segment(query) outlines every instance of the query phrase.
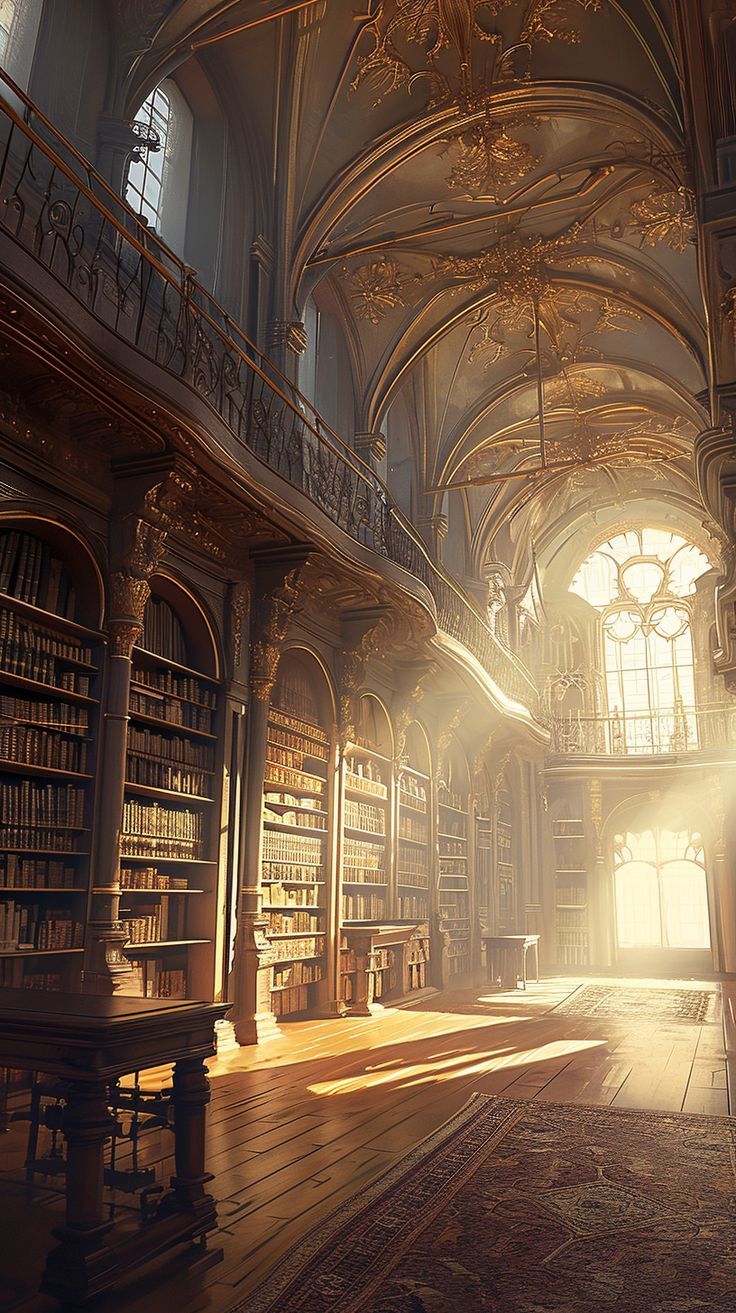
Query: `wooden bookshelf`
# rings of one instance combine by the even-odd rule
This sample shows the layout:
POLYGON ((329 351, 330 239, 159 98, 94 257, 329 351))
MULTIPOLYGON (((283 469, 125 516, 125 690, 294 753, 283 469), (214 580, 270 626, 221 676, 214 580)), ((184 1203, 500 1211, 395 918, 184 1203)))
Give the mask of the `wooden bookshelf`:
POLYGON ((470 904, 467 795, 452 790, 447 784, 441 783, 438 792, 439 904, 440 928, 445 937, 445 950, 448 976, 452 978, 467 973, 470 965, 470 904))
POLYGON ((415 933, 406 945, 404 967, 404 991, 409 994, 427 988, 430 983, 430 943, 429 922, 432 914, 430 848, 432 840, 432 788, 428 745, 424 733, 414 721, 408 728, 406 739, 406 760, 398 774, 397 795, 398 833, 397 837, 395 886, 398 921, 417 924, 415 933))
POLYGON ((498 935, 511 934, 516 931, 516 859, 512 801, 508 779, 504 776, 496 791, 496 851, 498 902, 498 935))
POLYGON ((57 526, 29 521, 0 528, 0 956, 2 985, 45 989, 78 989, 89 896, 89 833, 92 826, 99 698, 105 647, 98 626, 100 594, 93 566, 82 546, 57 526))
POLYGON ((327 968, 328 887, 326 882, 329 811, 328 769, 330 740, 316 679, 300 660, 287 654, 282 665, 269 712, 266 771, 264 781, 262 855, 263 908, 268 920, 268 934, 275 960, 271 969, 271 1007, 276 1018, 312 1011, 317 1007, 327 968))
POLYGON ((203 618, 194 612, 192 599, 182 597, 180 612, 176 588, 165 580, 158 591, 156 579, 145 611, 143 636, 133 652, 120 875, 120 919, 127 933, 126 951, 136 974, 136 991, 144 996, 175 998, 211 997, 212 986, 217 869, 215 858, 216 827, 212 816, 216 808, 218 687, 214 653, 203 618))
POLYGON ((552 824, 555 859, 555 936, 557 965, 579 967, 589 965, 588 890, 588 876, 586 864, 586 838, 583 818, 569 811, 566 815, 557 817, 552 824))

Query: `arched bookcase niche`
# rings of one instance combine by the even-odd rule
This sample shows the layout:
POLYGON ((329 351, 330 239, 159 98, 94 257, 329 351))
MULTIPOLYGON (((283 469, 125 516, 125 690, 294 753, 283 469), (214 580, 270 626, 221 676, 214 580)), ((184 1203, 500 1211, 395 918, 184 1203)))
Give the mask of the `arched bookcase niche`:
POLYGON ((431 914, 430 869, 431 817, 431 760, 427 736, 421 724, 415 721, 409 725, 406 736, 405 759, 398 776, 398 851, 396 878, 398 920, 427 923, 431 914))
POLYGON ((438 905, 440 929, 443 935, 447 978, 465 975, 470 968, 470 918, 471 914, 469 848, 470 822, 469 812, 470 790, 470 775, 467 757, 457 737, 453 736, 441 765, 438 788, 438 827, 439 873, 438 905))
POLYGON ((390 717, 383 703, 374 694, 364 694, 360 697, 356 727, 356 742, 348 746, 345 757, 343 817, 342 922, 348 924, 385 922, 390 913, 390 867, 391 793, 394 741, 390 717))
POLYGON ((326 1000, 328 963, 327 940, 330 906, 331 833, 330 816, 333 794, 330 784, 331 736, 336 717, 332 686, 319 659, 306 648, 291 648, 282 655, 269 710, 267 756, 264 789, 262 851, 263 910, 269 921, 268 934, 272 944, 271 1004, 275 1016, 282 1018, 319 1009, 326 1000))
POLYGON ((564 788, 564 795, 555 799, 550 807, 554 868, 555 960, 560 967, 589 966, 589 920, 588 839, 585 820, 585 804, 582 785, 574 781, 566 781, 564 788))
POLYGON ((103 600, 102 576, 90 551, 75 531, 42 516, 7 515, 0 519, 0 984, 51 990, 78 988, 89 896, 89 854, 94 812, 94 783, 104 651, 101 623, 103 600))
POLYGON ((519 892, 518 881, 517 827, 513 801, 512 768, 507 764, 496 783, 496 857, 497 879, 497 934, 502 935, 517 933, 519 892))
POLYGON ((482 931, 495 933, 496 903, 493 879, 493 797, 491 780, 486 765, 482 765, 474 774, 475 834, 475 883, 477 902, 478 919, 482 931))
POLYGON ((142 638, 133 650, 120 873, 121 893, 120 917, 128 932, 127 954, 134 966, 136 992, 151 997, 212 998, 214 987, 214 943, 218 902, 216 821, 222 748, 218 738, 219 659, 212 629, 203 610, 190 591, 168 577, 159 574, 151 580, 151 596, 145 610, 142 638))

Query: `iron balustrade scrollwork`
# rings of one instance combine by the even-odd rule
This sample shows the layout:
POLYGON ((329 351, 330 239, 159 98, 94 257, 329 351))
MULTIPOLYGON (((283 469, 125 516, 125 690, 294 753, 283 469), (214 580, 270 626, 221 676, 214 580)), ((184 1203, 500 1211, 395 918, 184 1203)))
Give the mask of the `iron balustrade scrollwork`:
POLYGON ((506 697, 534 712, 538 710, 537 688, 523 663, 498 641, 469 600, 436 564, 378 476, 344 443, 293 385, 249 339, 181 261, 134 214, 1 70, 0 81, 8 87, 0 116, 0 226, 44 267, 95 319, 202 397, 224 422, 236 440, 302 492, 350 537, 411 574, 434 598, 438 628, 468 649, 506 697), (26 106, 22 117, 14 106, 20 102, 26 106))
POLYGON ((617 756, 621 757, 671 755, 727 749, 736 750, 736 703, 694 708, 682 706, 672 710, 638 713, 595 716, 573 713, 552 718, 551 753, 564 756, 617 756))

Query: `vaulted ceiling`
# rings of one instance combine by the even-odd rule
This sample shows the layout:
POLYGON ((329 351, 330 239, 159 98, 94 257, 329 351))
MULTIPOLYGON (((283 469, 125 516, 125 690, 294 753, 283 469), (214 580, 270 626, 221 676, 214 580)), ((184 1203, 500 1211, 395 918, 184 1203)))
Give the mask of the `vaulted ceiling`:
POLYGON ((705 424, 707 338, 698 278, 693 195, 689 183, 670 0, 323 0, 307 5, 252 3, 175 5, 157 41, 158 66, 189 30, 189 44, 250 24, 196 52, 233 92, 275 198, 272 220, 286 316, 301 317, 309 297, 337 318, 350 361, 357 430, 388 432, 387 480, 401 454, 412 462, 411 507, 417 516, 450 515, 451 554, 472 576, 490 558, 503 559, 523 578, 534 540, 574 512, 671 495, 674 503, 696 507, 691 455, 693 436, 705 424), (530 479, 506 476, 539 469, 542 435, 546 468, 530 479), (289 8, 294 14, 271 22, 252 22, 289 8))

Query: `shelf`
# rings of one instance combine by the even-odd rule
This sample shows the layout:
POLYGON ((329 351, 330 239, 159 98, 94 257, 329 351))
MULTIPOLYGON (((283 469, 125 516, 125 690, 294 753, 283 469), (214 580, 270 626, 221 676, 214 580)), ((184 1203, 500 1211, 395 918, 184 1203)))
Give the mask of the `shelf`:
POLYGON ((215 800, 199 795, 191 794, 178 790, 140 784, 125 780, 125 790, 135 793, 162 797, 179 801, 183 800, 199 804, 210 804, 215 800))
POLYGON ((325 885, 326 881, 317 881, 293 879, 287 879, 275 880, 270 878, 262 880, 261 884, 268 885, 295 885, 301 887, 319 887, 325 885))
POLYGON ((581 904, 563 904, 555 903, 555 910, 573 910, 583 912, 587 911, 588 905, 587 903, 581 904))
POLYGON ((85 857, 89 857, 89 852, 83 851, 68 851, 59 849, 23 847, 10 847, 2 846, 1 853, 16 853, 30 855, 70 858, 85 857))
POLYGON ((581 875, 587 876, 588 872, 587 868, 555 868, 555 874, 558 876, 581 875))
POLYGON ((123 945, 123 951, 127 954, 134 954, 139 951, 157 951, 161 949, 174 949, 189 946, 208 944, 212 942, 210 939, 186 939, 175 941, 148 941, 141 943, 127 943, 123 945))
MULTIPOLYGON (((19 829, 52 830, 56 831, 86 833, 90 832, 89 827, 81 826, 69 825, 59 822, 49 822, 35 821, 31 823, 24 821, 9 821, 3 820, 1 824, 3 829, 19 829)), ((1 851, 12 851, 3 846, 1 851)), ((32 850, 20 849, 19 851, 34 851, 32 850)))
POLYGON ((276 932, 272 933, 266 930, 267 937, 271 940, 280 940, 324 937, 327 932, 324 930, 303 930, 305 931, 281 932, 276 932))
POLYGON ((320 809, 286 803, 271 801, 264 796, 264 806, 270 809, 281 809, 284 811, 298 811, 303 814, 318 816, 327 816, 328 812, 324 809, 320 809))
POLYGON ((399 834, 398 838, 401 843, 408 843, 416 846, 425 848, 428 847, 428 839, 418 840, 405 835, 399 834))
POLYGON ((0 758, 0 773, 8 773, 34 776, 43 778, 56 777, 67 779, 90 780, 94 777, 90 774, 68 770, 60 768, 41 766, 0 758))
POLYGON ((132 660, 140 657, 144 658, 143 664, 148 664, 166 669, 170 669, 181 674, 198 679, 217 687, 220 682, 216 676, 207 675, 200 671, 177 662, 146 649, 137 644, 133 647, 132 660))
POLYGON ((350 826, 345 825, 344 829, 346 834, 353 836, 357 835, 363 840, 371 842, 374 846, 385 847, 387 838, 386 833, 382 834, 371 831, 366 831, 350 826))
POLYGON ((169 896, 185 896, 205 893, 207 891, 198 888, 176 889, 166 889, 156 888, 152 889, 136 888, 126 888, 118 887, 113 890, 101 888, 92 888, 91 893, 96 894, 103 894, 116 893, 122 898, 132 895, 137 896, 141 895, 150 896, 162 895, 169 896))
POLYGON ((162 689, 139 682, 132 677, 130 683, 130 688, 136 692, 145 694, 161 700, 168 698, 189 705, 195 706, 211 715, 215 714, 215 707, 181 695, 169 690, 162 689))
MULTIPOLYGON (((328 833, 326 829, 321 828, 293 825, 283 822, 273 821, 267 818, 263 818, 263 827, 278 832, 283 832, 293 834, 305 835, 309 837, 315 837, 325 838, 328 833)), ((265 857, 264 860, 270 860, 265 857)))
MULTIPOLYGON (((297 767, 288 766, 282 763, 279 763, 267 758, 266 762, 266 766, 271 766, 277 769, 291 771, 307 778, 319 782, 323 787, 326 783, 326 776, 317 775, 313 773, 297 767)), ((294 786, 288 785, 279 780, 278 787, 293 792, 309 792, 309 790, 300 789, 294 786)), ((264 789, 275 782, 264 778, 264 789)))
POLYGON ((7 727, 23 726, 50 733, 70 736, 76 740, 89 741, 92 736, 88 727, 77 727, 61 722, 43 722, 36 720, 14 716, 1 717, 0 723, 7 727))
POLYGON ((153 716, 147 713, 138 712, 131 709, 129 713, 129 718, 136 721, 164 728, 170 732, 193 736, 210 741, 217 741, 217 736, 209 732, 168 721, 166 718, 153 716))
POLYGON ((378 888, 387 888, 389 883, 385 880, 381 881, 355 881, 343 879, 342 883, 344 887, 347 886, 354 888, 367 888, 371 887, 378 888))
POLYGON ((346 783, 344 789, 345 793, 350 795, 364 802, 370 801, 371 804, 381 804, 385 806, 389 805, 387 796, 360 789, 353 785, 346 783))
POLYGON ((16 887, 0 885, 0 895, 8 894, 7 895, 48 893, 56 895, 61 894, 87 894, 87 886, 79 887, 33 886, 16 887))
MULTIPOLYGON (((155 854, 121 854, 120 860, 150 863, 173 863, 190 865, 211 866, 217 866, 217 861, 191 857, 177 857, 155 854)), ((137 837, 147 837, 145 836, 134 836, 137 837)))
POLYGON ((451 811, 464 817, 468 818, 468 811, 461 808, 458 808, 451 804, 445 803, 439 800, 439 806, 451 811))
POLYGON ((351 743, 346 748, 343 756, 346 759, 353 755, 358 754, 370 757, 385 763, 390 764, 392 759, 383 755, 376 749, 365 747, 367 746, 351 743))
POLYGON ((465 844, 468 842, 467 837, 455 835, 444 832, 438 832, 438 838, 447 840, 453 842, 459 842, 465 844))
POLYGON ((46 696, 81 703, 87 705, 98 705, 99 699, 61 688, 27 677, 0 670, 0 683, 20 688, 33 692, 41 692, 46 696))
POLYGON ((77 954, 85 952, 83 948, 79 947, 75 948, 51 949, 20 949, 0 948, 0 957, 8 957, 23 959, 32 957, 68 954, 77 954))
POLYGON ((288 712, 283 711, 275 707, 269 709, 268 719, 271 725, 292 734, 309 740, 329 749, 329 740, 325 732, 318 725, 313 725, 297 716, 293 716, 288 712), (304 731, 295 727, 295 722, 306 725, 315 732, 304 731), (320 738, 320 733, 325 736, 320 738))
POLYGON ((5 593, 0 593, 0 607, 16 611, 34 620, 38 625, 50 628, 64 629, 74 635, 96 641, 105 641, 105 636, 101 631, 82 626, 76 622, 34 605, 15 598, 5 593))
MULTIPOLYGON (((292 914, 303 912, 307 912, 315 915, 323 913, 327 910, 323 905, 303 904, 271 905, 264 904, 261 909, 265 912, 292 914)), ((313 931, 309 930, 304 932, 306 934, 322 934, 326 931, 313 931)))

